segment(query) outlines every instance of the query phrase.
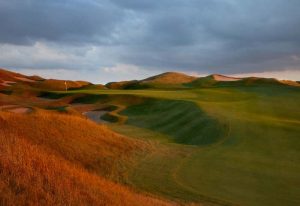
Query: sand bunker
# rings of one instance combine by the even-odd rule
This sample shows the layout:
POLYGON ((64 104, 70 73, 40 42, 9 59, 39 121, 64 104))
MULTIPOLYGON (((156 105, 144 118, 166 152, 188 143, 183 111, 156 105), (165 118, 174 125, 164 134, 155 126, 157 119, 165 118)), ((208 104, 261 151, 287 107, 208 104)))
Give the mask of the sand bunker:
POLYGON ((281 80, 280 82, 287 85, 292 86, 298 86, 299 88, 300 84, 294 81, 286 80, 281 80))
POLYGON ((15 108, 19 106, 17 105, 1 105, 0 108, 0 110, 6 110, 4 109, 15 108))
POLYGON ((25 82, 34 82, 36 81, 23 77, 18 77, 14 76, 14 78, 25 82))
POLYGON ((109 122, 102 119, 100 118, 103 116, 107 113, 109 112, 107 111, 90 111, 82 113, 84 115, 89 119, 97 123, 109 123, 109 122))
POLYGON ((220 75, 213 75, 213 78, 217 81, 238 81, 242 79, 240 78, 231 77, 220 75))
POLYGON ((27 114, 32 112, 33 110, 31 108, 25 107, 21 107, 18 105, 4 105, 0 106, 0 111, 6 111, 19 114, 27 114))
POLYGON ((12 86, 10 85, 16 83, 17 82, 9 81, 4 81, 0 83, 0 85, 5 86, 12 86))
POLYGON ((33 111, 32 110, 31 108, 22 107, 18 107, 20 108, 8 109, 7 111, 19 114, 27 114, 33 111))

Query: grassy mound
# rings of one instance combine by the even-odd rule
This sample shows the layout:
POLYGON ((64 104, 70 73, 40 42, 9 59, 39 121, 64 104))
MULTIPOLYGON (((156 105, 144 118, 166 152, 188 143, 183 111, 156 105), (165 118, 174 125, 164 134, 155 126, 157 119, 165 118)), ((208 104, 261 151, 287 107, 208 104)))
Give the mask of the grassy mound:
POLYGON ((146 128, 166 134, 170 136, 174 142, 183 144, 200 145, 206 145, 214 143, 218 141, 223 137, 227 130, 226 125, 222 124, 216 120, 204 113, 198 106, 191 102, 181 101, 159 100, 149 100, 141 104, 130 106, 120 114, 128 116, 128 124, 134 125, 139 127, 146 128))
POLYGON ((138 89, 165 88, 181 88, 183 87, 182 83, 187 83, 192 81, 197 78, 195 77, 184 74, 175 72, 167 72, 165 73, 150 77, 146 79, 138 81, 138 80, 127 81, 115 82, 108 83, 106 86, 110 89, 123 89, 127 90, 134 89, 132 90, 138 89))
POLYGON ((7 95, 11 95, 13 91, 12 90, 2 89, 4 90, 0 90, 0 93, 7 95))
POLYGON ((187 86, 192 87, 211 87, 217 84, 218 82, 214 79, 212 75, 209 75, 211 76, 197 78, 197 79, 191 82, 186 84, 187 86))
MULTIPOLYGON (((221 87, 237 87, 246 86, 251 87, 249 86, 255 87, 276 86, 282 86, 287 85, 294 86, 296 85, 285 83, 273 78, 262 78, 252 77, 239 79, 232 81, 227 81, 217 80, 215 76, 216 75, 210 75, 206 77, 201 77, 189 83, 185 84, 186 86, 194 88, 198 88, 221 87)), ((224 77, 224 76, 219 75, 219 76, 224 77)))
POLYGON ((31 205, 35 204, 42 205, 168 205, 169 203, 135 193, 127 188, 107 180, 103 177, 109 177, 122 175, 117 168, 124 160, 129 161, 131 155, 146 148, 146 146, 140 141, 127 139, 112 132, 105 127, 97 125, 87 120, 74 116, 50 113, 38 111, 35 115, 18 115, 4 112, 0 112, 0 204, 3 205, 31 205))
POLYGON ((43 80, 43 78, 36 76, 26 76, 19 73, 13 72, 6 70, 0 68, 0 80, 6 81, 21 82, 27 82, 43 80))
POLYGON ((148 85, 144 85, 140 83, 142 82, 135 80, 131 80, 133 81, 127 81, 115 82, 111 82, 107 84, 106 85, 107 88, 112 89, 123 89, 127 90, 132 89, 146 89, 150 87, 148 85))
POLYGON ((168 72, 157 75, 148 78, 140 81, 143 83, 150 83, 167 84, 181 84, 190 82, 196 79, 196 77, 190 76, 182 73, 172 72, 168 72))
POLYGON ((73 94, 65 93, 59 93, 53 92, 44 91, 40 92, 37 96, 42 98, 53 99, 58 99, 68 96, 72 95, 73 94))
POLYGON ((90 104, 95 103, 101 101, 107 101, 108 99, 108 95, 96 95, 90 94, 92 95, 85 95, 78 97, 74 98, 71 103, 75 103, 90 104))

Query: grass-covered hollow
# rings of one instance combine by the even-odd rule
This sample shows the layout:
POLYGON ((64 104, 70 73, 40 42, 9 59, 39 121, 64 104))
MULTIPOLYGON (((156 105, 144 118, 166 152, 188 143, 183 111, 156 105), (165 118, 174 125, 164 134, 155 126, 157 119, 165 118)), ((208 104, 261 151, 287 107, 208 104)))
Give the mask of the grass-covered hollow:
POLYGON ((85 95, 78 97, 77 98, 73 99, 72 103, 76 103, 89 104, 95 103, 99 101, 103 101, 107 99, 108 97, 108 95, 95 95, 91 94, 93 95, 85 95))
POLYGON ((150 99, 141 104, 130 106, 120 114, 128 116, 127 124, 149 129, 166 134, 170 137, 173 142, 192 145, 206 145, 218 142, 225 136, 228 129, 226 124, 222 123, 203 112, 195 103, 186 101, 176 100, 162 100, 150 99))
POLYGON ((43 91, 37 96, 39 97, 49 99, 58 99, 68 96, 72 95, 71 94, 65 93, 60 93, 47 91, 43 91))
POLYGON ((44 109, 51 110, 52 110, 60 112, 67 112, 67 106, 49 106, 44 109))

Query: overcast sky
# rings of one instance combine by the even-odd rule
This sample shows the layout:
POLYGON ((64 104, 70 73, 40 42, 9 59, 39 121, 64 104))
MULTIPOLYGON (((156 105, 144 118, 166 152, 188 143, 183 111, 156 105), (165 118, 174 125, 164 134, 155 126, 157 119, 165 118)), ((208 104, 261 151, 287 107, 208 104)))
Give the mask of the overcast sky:
POLYGON ((161 0, 157 1, 149 0, 0 0, 0 67, 7 68, 28 74, 37 74, 47 77, 66 79, 83 79, 95 82, 105 82, 129 79, 140 79, 147 76, 167 71, 180 71, 192 74, 204 75, 214 73, 218 73, 234 75, 251 75, 277 77, 283 79, 300 79, 300 0, 161 0))

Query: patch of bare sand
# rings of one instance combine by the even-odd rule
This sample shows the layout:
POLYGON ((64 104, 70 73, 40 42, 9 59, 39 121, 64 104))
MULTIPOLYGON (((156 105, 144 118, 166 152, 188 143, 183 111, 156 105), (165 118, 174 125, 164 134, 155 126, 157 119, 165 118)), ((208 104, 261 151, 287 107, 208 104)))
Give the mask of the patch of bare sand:
POLYGON ((26 82, 35 82, 35 80, 32 80, 28 78, 23 77, 19 77, 15 76, 13 78, 26 82))
POLYGON ((103 116, 107 113, 109 112, 107 111, 89 111, 87 112, 81 113, 89 119, 97 123, 109 123, 109 122, 102 119, 100 118, 103 116))
POLYGON ((72 108, 73 108, 82 113, 85 112, 97 110, 100 111, 100 110, 104 110, 110 105, 102 104, 84 104, 78 103, 80 104, 71 104, 72 108))
POLYGON ((15 105, 11 104, 9 105, 2 105, 0 106, 0 110, 2 110, 12 108, 18 107, 18 105, 15 105))
POLYGON ((10 85, 15 83, 17 82, 9 81, 4 81, 0 83, 0 85, 4 86, 8 87, 6 86, 12 86, 10 85))
POLYGON ((0 111, 6 111, 14 113, 23 114, 27 114, 32 112, 33 110, 30 108, 26 107, 22 107, 18 105, 1 105, 0 107, 0 111))
POLYGON ((237 81, 241 80, 241 78, 231 77, 226 76, 222 75, 214 74, 216 75, 213 75, 214 80, 219 81, 237 81))
POLYGON ((288 80, 280 80, 281 83, 292 86, 298 86, 299 88, 300 84, 294 81, 288 80))
POLYGON ((31 108, 23 107, 17 107, 19 108, 9 109, 7 111, 19 114, 27 114, 33 111, 32 110, 31 108))

